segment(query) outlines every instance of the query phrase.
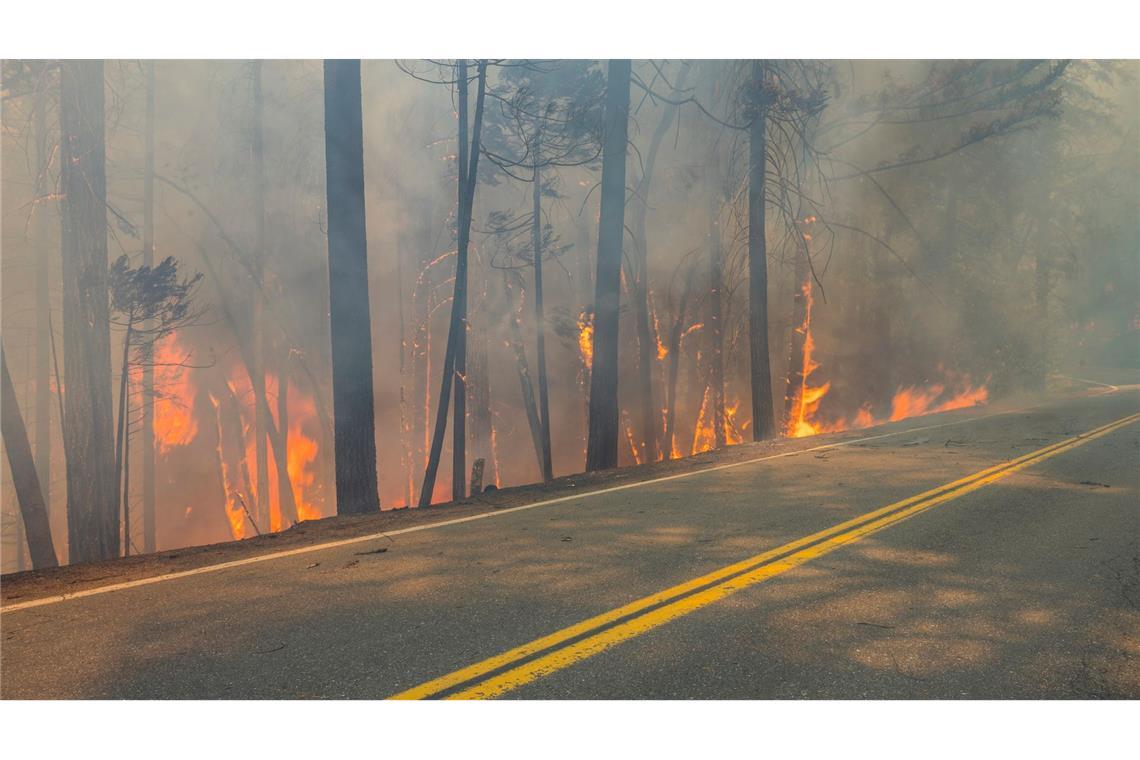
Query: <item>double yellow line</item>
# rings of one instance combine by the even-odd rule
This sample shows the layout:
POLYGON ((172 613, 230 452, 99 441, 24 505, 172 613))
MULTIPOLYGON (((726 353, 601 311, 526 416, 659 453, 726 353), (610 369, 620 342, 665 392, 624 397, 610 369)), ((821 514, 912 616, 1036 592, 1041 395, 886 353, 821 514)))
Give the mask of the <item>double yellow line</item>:
POLYGON ((486 699, 498 696, 599 653, 615 645, 826 554, 895 523, 962 496, 1020 470, 1108 434, 1140 419, 1140 412, 889 505, 635 601, 394 695, 392 699, 486 699))

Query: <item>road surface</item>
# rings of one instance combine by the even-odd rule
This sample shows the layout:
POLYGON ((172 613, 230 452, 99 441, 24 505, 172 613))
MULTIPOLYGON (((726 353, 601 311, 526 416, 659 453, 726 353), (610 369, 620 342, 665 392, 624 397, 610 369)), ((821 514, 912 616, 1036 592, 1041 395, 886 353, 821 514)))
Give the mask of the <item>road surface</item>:
POLYGON ((574 699, 723 698, 1138 698, 1140 682, 1140 384, 1054 396, 1023 408, 966 410, 830 437, 796 453, 767 450, 762 459, 520 509, 271 559, 68 599, 6 600, 1 614, 0 693, 4 698, 475 698, 574 699))

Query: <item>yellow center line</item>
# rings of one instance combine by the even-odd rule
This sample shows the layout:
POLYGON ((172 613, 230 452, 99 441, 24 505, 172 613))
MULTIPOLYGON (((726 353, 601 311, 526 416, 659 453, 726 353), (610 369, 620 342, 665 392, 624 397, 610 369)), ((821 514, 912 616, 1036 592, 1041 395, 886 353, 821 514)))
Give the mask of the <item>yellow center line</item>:
POLYGON ((1027 467, 1084 444, 1140 420, 1140 412, 864 514, 860 516, 635 601, 394 695, 392 699, 420 699, 441 696, 448 699, 484 699, 498 696, 599 653, 615 645, 695 611, 740 590, 759 583, 905 519, 976 490, 1027 467))

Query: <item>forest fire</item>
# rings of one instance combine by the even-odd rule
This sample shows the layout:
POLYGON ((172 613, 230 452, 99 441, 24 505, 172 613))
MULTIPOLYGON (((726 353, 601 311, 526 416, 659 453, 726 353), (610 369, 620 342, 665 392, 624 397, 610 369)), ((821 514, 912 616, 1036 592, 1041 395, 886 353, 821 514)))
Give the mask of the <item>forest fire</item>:
MULTIPOLYGON (((712 408, 710 388, 706 387, 699 412, 690 450, 690 456, 714 449, 717 441, 715 423, 715 413, 712 408)), ((723 429, 725 445, 735 445, 744 442, 743 431, 747 426, 747 422, 740 426, 736 420, 741 404, 738 399, 730 403, 725 402, 724 409, 723 429)), ((674 458, 678 457, 680 453, 674 452, 674 458)))
MULTIPOLYGON (((322 61, 159 62, 155 81, 119 64, 5 61, 22 84, 5 103, 5 165, 26 225, 6 236, 5 346, 34 460, 20 477, 36 477, 67 560, 106 559, 115 541, 84 537, 66 499, 102 504, 108 537, 117 518, 120 555, 248 537, 336 514, 336 472, 370 472, 347 514, 463 500, 491 485, 509 488, 707 452, 740 443, 856 429, 985 403, 998 394, 1053 388, 1049 375, 1122 353, 1138 323, 1116 260, 1072 267, 1055 214, 1081 205, 1036 187, 1049 177, 991 169, 1004 144, 991 136, 1031 130, 1067 72, 1056 62, 955 65, 707 60, 614 63, 614 95, 625 92, 626 63, 641 120, 627 121, 625 141, 606 118, 611 62, 551 60, 535 66, 459 60, 368 65, 369 88, 348 87, 346 98, 391 96, 360 128, 374 156, 327 161, 354 109, 331 119, 319 94, 327 83, 322 61), (89 76, 82 88, 129 93, 109 119, 104 104, 60 101, 64 72, 89 76), (68 154, 78 142, 92 156, 112 157, 108 188, 87 187, 68 154), (75 294, 102 302, 107 279, 107 318, 75 320, 75 294), (91 241, 100 276, 83 280, 71 259, 91 241), (374 198, 363 230, 356 227, 361 171, 374 198), (850 118, 867 104, 897 130, 868 115, 869 139, 850 118), (935 131, 898 117, 913 110, 935 119, 935 131), (114 230, 131 230, 114 251, 101 249, 114 230), (873 192, 868 173, 889 172, 892 181, 873 192), (342 269, 329 252, 350 249, 352 268, 342 269), (115 500, 89 490, 103 484, 119 483, 115 500), (945 82, 955 82, 963 97, 944 101, 945 82), (351 184, 327 175, 350 165, 351 184)), ((3 505, 8 545, 21 545, 23 506, 15 497, 3 505)), ((1095 203, 1067 233, 1074 242, 1099 230, 1095 203)), ((1090 250, 1121 242, 1097 238, 1090 250)))
POLYGON ((156 346, 155 353, 155 438, 159 455, 169 456, 175 447, 185 447, 195 442, 200 432, 200 421, 206 420, 216 437, 215 452, 218 479, 223 492, 222 502, 232 538, 241 539, 250 535, 251 524, 256 531, 285 529, 293 522, 323 517, 324 493, 317 474, 319 419, 314 398, 291 384, 287 386, 285 403, 279 403, 277 375, 267 374, 265 391, 273 429, 268 432, 271 439, 283 413, 286 427, 285 438, 279 442, 285 453, 285 477, 278 473, 274 446, 267 446, 265 497, 259 499, 255 399, 246 369, 236 365, 222 383, 214 383, 204 395, 210 405, 209 409, 196 407, 199 396, 197 383, 206 382, 206 375, 192 379, 199 372, 186 363, 190 353, 173 334, 156 346), (281 488, 287 483, 293 498, 282 500, 281 488), (269 510, 261 515, 259 504, 269 510))
POLYGON ((812 387, 809 383, 811 375, 821 365, 813 359, 814 347, 814 339, 811 332, 811 317, 813 301, 810 279, 803 284, 802 291, 804 302, 804 318, 802 324, 793 329, 803 337, 802 361, 797 373, 800 382, 791 400, 790 412, 787 416, 784 431, 787 437, 802 437, 824 432, 814 420, 821 401, 830 389, 830 383, 826 382, 819 386, 812 387))
MULTIPOLYGON (((259 519, 263 524, 268 516, 269 531, 277 531, 290 527, 290 523, 322 517, 322 492, 317 479, 316 464, 319 446, 315 437, 309 432, 319 424, 314 398, 290 384, 286 386, 286 405, 279 404, 277 375, 266 374, 266 396, 270 406, 273 429, 280 425, 279 412, 284 409, 287 425, 284 442, 287 479, 281 476, 274 445, 267 447, 267 463, 268 481, 265 485, 265 501, 268 507, 268 515, 260 515, 259 519), (282 488, 287 483, 290 487, 291 499, 283 499, 282 488)), ((260 503, 257 468, 250 465, 256 461, 255 400, 244 368, 235 369, 228 384, 237 400, 243 427, 242 433, 244 444, 240 462, 243 475, 248 474, 248 484, 245 490, 250 496, 248 503, 260 503)), ((268 433, 272 441, 274 429, 268 433)))
MULTIPOLYGON (((934 383, 926 387, 908 386, 897 389, 891 401, 889 418, 877 419, 865 404, 853 418, 826 421, 819 418, 819 407, 831 388, 830 381, 814 386, 810 383, 811 375, 822 365, 813 358, 815 344, 811 329, 811 319, 813 300, 810 280, 803 285, 804 307, 804 321, 794 329, 803 336, 802 361, 798 375, 800 381, 791 400, 784 427, 784 435, 793 438, 805 437, 824 433, 865 428, 888 421, 896 421, 912 417, 969 407, 985 403, 988 399, 988 390, 985 385, 973 386, 968 376, 952 377, 959 390, 950 391, 945 383, 934 383)), ((943 374, 953 375, 943 370, 943 374)))
POLYGON ((970 407, 985 403, 988 399, 988 389, 984 386, 973 387, 969 386, 941 401, 947 390, 944 385, 936 383, 925 388, 908 387, 899 389, 892 399, 890 421, 895 421, 921 415, 970 407))

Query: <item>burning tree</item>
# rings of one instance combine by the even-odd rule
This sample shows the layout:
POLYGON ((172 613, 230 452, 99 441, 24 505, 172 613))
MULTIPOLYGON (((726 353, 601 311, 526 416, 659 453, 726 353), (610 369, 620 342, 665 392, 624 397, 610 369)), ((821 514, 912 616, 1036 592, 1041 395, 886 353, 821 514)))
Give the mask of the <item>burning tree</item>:
MULTIPOLYGON (((202 277, 201 272, 180 278, 178 261, 170 255, 154 267, 144 263, 132 268, 128 255, 124 254, 115 261, 110 270, 108 280, 110 296, 111 324, 123 331, 118 410, 115 439, 115 467, 117 482, 121 484, 119 507, 123 522, 123 554, 131 554, 131 532, 129 490, 129 446, 131 417, 129 388, 132 368, 154 368, 154 345, 179 329, 195 324, 204 312, 203 307, 195 303, 195 290, 202 277)), ((149 407, 150 399, 143 399, 149 407)))

